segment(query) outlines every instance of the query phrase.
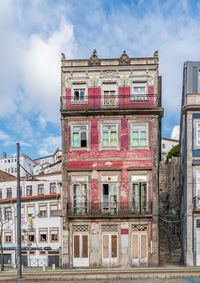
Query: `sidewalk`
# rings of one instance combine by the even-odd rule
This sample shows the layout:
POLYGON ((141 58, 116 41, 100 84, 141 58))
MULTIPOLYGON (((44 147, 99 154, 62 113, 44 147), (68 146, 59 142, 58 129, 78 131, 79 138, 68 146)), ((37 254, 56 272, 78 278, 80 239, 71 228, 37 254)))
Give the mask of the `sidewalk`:
POLYGON ((40 268, 32 270, 31 268, 25 269, 23 273, 23 277, 21 280, 17 280, 17 270, 5 271, 0 274, 0 282, 49 282, 66 282, 68 281, 83 282, 87 280, 91 280, 88 282, 99 282, 96 280, 103 280, 103 282, 107 280, 112 280, 109 282, 132 282, 129 280, 134 280, 134 282, 154 282, 158 283, 163 282, 192 282, 190 283, 200 282, 200 267, 195 267, 169 266, 171 267, 145 268, 125 268, 91 269, 76 269, 64 270, 64 269, 52 271, 47 271, 43 272, 40 268), (183 278, 188 278, 188 280, 183 280, 183 278), (195 281, 191 281, 192 277, 195 281), (169 281, 165 279, 170 279, 169 281))

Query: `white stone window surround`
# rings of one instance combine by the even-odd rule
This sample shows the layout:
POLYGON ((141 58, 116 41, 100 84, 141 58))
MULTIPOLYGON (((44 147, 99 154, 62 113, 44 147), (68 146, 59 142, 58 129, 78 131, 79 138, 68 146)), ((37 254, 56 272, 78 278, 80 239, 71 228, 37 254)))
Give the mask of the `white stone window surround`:
POLYGON ((99 136, 98 134, 99 144, 99 151, 106 150, 120 150, 121 140, 120 141, 121 134, 120 136, 121 130, 121 120, 105 119, 107 120, 101 119, 99 120, 98 121, 98 130, 99 136), (103 125, 116 125, 117 135, 117 145, 115 146, 103 146, 103 125))
POLYGON ((150 142, 151 128, 151 124, 149 120, 147 121, 146 119, 142 119, 136 118, 138 119, 132 119, 128 120, 128 124, 129 140, 129 150, 142 150, 144 149, 149 150, 150 148, 150 142), (135 125, 133 124, 140 125, 138 124, 145 125, 146 125, 147 133, 147 145, 145 146, 140 146, 142 145, 137 146, 133 146, 132 143, 132 125, 135 125))
POLYGON ((74 104, 87 104, 88 102, 88 87, 86 83, 87 82, 72 82, 71 95, 71 103, 74 104), (78 91, 79 95, 79 99, 78 100, 75 96, 75 92, 78 91), (84 91, 84 95, 82 97, 82 93, 81 90, 84 91))
POLYGON ((194 139, 194 143, 193 147, 194 145, 194 150, 200 149, 200 119, 195 119, 197 118, 193 119, 193 123, 194 139))
POLYGON ((131 85, 131 94, 130 99, 134 101, 137 100, 141 101, 145 100, 144 101, 148 100, 148 89, 147 80, 149 80, 145 77, 138 77, 133 79, 131 85), (138 91, 137 89, 138 87, 138 91))
POLYGON ((78 121, 70 121, 69 124, 69 133, 70 133, 69 137, 70 141, 70 145, 69 150, 72 151, 90 151, 91 147, 91 121, 85 121, 82 120, 78 121), (86 126, 87 131, 86 135, 87 141, 87 147, 73 147, 73 127, 75 126, 86 126))
POLYGON ((101 88, 101 105, 106 107, 107 106, 114 106, 118 105, 118 89, 117 82, 116 80, 112 80, 108 79, 109 80, 103 80, 101 88))

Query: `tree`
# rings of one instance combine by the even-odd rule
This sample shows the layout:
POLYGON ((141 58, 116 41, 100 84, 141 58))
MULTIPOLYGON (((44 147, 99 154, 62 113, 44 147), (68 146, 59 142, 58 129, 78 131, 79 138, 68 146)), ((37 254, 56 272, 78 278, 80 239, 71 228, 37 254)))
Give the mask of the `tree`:
POLYGON ((166 160, 168 163, 169 159, 171 159, 173 157, 180 157, 180 148, 179 144, 175 146, 168 152, 166 160))

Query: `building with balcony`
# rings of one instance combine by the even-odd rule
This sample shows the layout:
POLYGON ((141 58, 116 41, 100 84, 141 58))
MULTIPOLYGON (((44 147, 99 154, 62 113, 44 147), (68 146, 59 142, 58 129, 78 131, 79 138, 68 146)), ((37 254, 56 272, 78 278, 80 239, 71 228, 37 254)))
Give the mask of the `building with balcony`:
MULTIPOLYGON (((62 239, 61 202, 60 198, 62 189, 61 180, 61 171, 51 173, 34 176, 27 181, 25 177, 21 177, 20 183, 21 205, 21 230, 22 264, 25 266, 50 266, 53 264, 60 267, 62 263, 62 239)), ((2 235, 2 241, 4 256, 4 263, 10 265, 16 264, 17 253, 16 249, 17 245, 17 178, 5 172, 9 176, 6 178, 0 179, 0 228, 2 235)))
POLYGON ((183 74, 182 106, 181 111, 180 145, 181 147, 181 187, 182 195, 183 239, 183 251, 185 264, 188 266, 200 265, 200 62, 188 61, 184 63, 183 74))
POLYGON ((139 266, 157 266, 159 262, 158 199, 158 168, 161 155, 161 120, 163 113, 161 105, 161 78, 158 72, 158 55, 156 51, 153 57, 141 58, 129 58, 125 51, 120 58, 99 59, 95 49, 90 59, 76 60, 68 60, 62 53, 61 68, 61 84, 62 88, 61 99, 62 151, 62 182, 63 188, 62 197, 63 235, 63 267, 84 267, 139 266))

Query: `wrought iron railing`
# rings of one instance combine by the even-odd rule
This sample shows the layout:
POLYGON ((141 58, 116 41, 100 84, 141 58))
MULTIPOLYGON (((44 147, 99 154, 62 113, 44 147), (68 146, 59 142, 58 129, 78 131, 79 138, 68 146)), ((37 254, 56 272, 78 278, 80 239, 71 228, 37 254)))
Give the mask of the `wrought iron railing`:
POLYGON ((60 100, 61 104, 61 110, 80 109, 91 109, 96 108, 94 109, 105 108, 125 108, 150 107, 159 106, 159 102, 158 95, 152 94, 136 95, 128 94, 125 94, 121 95, 114 95, 109 97, 105 97, 100 95, 90 96, 86 96, 83 98, 78 99, 73 97, 74 96, 61 96, 60 100))
POLYGON ((133 214, 138 215, 142 215, 151 214, 152 212, 152 203, 150 202, 141 203, 125 202, 100 202, 96 203, 92 202, 93 203, 68 203, 67 208, 68 217, 69 216, 113 216, 121 216, 133 214))

